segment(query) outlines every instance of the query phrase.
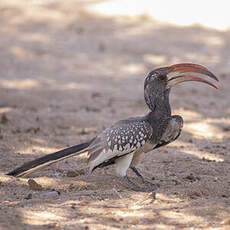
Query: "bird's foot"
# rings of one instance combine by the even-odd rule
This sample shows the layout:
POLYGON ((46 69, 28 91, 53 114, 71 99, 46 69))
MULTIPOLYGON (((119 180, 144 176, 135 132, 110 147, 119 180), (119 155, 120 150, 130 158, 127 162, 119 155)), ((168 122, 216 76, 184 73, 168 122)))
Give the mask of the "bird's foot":
POLYGON ((156 190, 156 186, 150 186, 152 187, 148 186, 147 188, 145 187, 141 187, 136 184, 132 181, 126 176, 123 177, 123 178, 126 183, 128 184, 131 189, 135 191, 148 192, 152 192, 156 193, 154 191, 156 190))
POLYGON ((156 184, 149 181, 143 177, 141 173, 140 173, 136 167, 132 166, 133 167, 130 167, 135 174, 139 177, 140 177, 143 183, 146 184, 147 184, 151 187, 156 189, 160 187, 160 184, 156 184))
POLYGON ((142 180, 143 183, 148 185, 152 187, 156 187, 154 188, 156 189, 160 187, 160 184, 153 183, 144 178, 142 180))

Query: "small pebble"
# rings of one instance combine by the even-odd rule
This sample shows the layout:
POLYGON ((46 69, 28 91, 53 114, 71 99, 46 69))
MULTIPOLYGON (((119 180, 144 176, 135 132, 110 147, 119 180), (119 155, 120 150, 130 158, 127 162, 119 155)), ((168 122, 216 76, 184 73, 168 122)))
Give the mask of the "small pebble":
POLYGON ((66 175, 68 176, 66 177, 76 177, 80 175, 84 175, 85 173, 86 172, 82 169, 78 170, 69 170, 66 175))
POLYGON ((189 180, 190 182, 194 182, 198 180, 199 182, 200 178, 201 177, 195 176, 191 173, 189 173, 191 174, 183 178, 189 180))
POLYGON ((2 114, 1 121, 0 122, 1 124, 5 124, 9 121, 6 115, 7 114, 2 114))
POLYGON ((27 200, 32 199, 32 194, 30 193, 25 197, 23 198, 27 200))
POLYGON ((29 188, 32 190, 37 191, 41 191, 43 189, 41 185, 37 183, 34 179, 29 179, 28 182, 29 188))
POLYGON ((57 198, 60 194, 60 192, 55 190, 51 190, 53 191, 45 192, 41 193, 40 196, 41 197, 44 199, 46 199, 57 198))

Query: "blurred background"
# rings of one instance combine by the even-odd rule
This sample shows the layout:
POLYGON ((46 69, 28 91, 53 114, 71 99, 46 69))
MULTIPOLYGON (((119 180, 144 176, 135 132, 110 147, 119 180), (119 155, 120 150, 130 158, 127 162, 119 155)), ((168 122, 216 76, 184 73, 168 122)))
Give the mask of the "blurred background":
MULTIPOLYGON (((182 185, 175 188, 174 184, 160 187, 163 195, 176 193, 184 201, 198 196, 199 203, 189 203, 188 208, 181 209, 182 216, 177 216, 173 210, 161 216, 163 222, 168 224, 165 229, 177 223, 181 228, 186 224, 192 227, 195 220, 205 227, 212 219, 218 225, 229 213, 229 204, 221 195, 229 193, 230 127, 230 23, 229 2, 224 0, 201 1, 163 0, 159 1, 141 0, 68 0, 64 1, 52 0, 0 0, 0 173, 5 172, 26 161, 62 148, 87 140, 119 119, 145 114, 148 110, 143 99, 143 85, 146 74, 157 67, 183 62, 199 63, 209 68, 220 79, 218 91, 198 83, 186 83, 173 88, 171 95, 172 114, 180 114, 185 120, 184 130, 179 140, 159 152, 161 156, 150 154, 147 162, 141 165, 142 172, 161 178, 173 174, 179 176, 182 185), (184 178, 190 173, 197 174, 203 178, 193 190, 184 178), (206 205, 205 198, 214 209, 200 219, 206 205), (219 184, 212 178, 220 178, 219 184), (171 223, 169 216, 175 215, 171 223)), ((2 176, 2 180, 9 184, 2 193, 2 199, 16 199, 9 191, 13 188, 18 195, 26 193, 26 187, 21 188, 23 180, 17 181, 17 187, 11 179, 2 176)), ((21 223, 26 223, 31 226, 36 218, 40 226, 39 218, 31 215, 33 207, 27 212, 20 206, 17 210, 21 223)), ((65 186, 64 181, 56 182, 44 176, 53 176, 50 168, 36 174, 43 177, 42 182, 44 187, 52 185, 65 186)), ((62 174, 70 166, 76 169, 76 161, 69 160, 67 165, 51 166, 62 174)), ((82 184, 98 184, 83 176, 82 184)), ((84 165, 85 155, 77 163, 77 167, 84 165)), ((162 204, 174 202, 163 197, 162 204)), ((106 183, 100 186, 104 189, 108 188, 106 183)), ((137 216, 138 220, 142 221, 142 216, 137 216)), ((78 183, 79 179, 70 182, 78 183)), ((97 221, 93 215, 92 220, 97 221)), ((158 219, 154 220, 159 224, 158 219)))
MULTIPOLYGON (((164 0, 160 1, 96 0, 69 0, 65 2, 54 0, 12 0, 0 2, 0 61, 1 113, 12 115, 12 120, 16 119, 16 128, 22 122, 21 126, 31 129, 31 124, 37 116, 41 118, 41 122, 52 121, 53 129, 66 118, 66 125, 77 129, 77 126, 93 126, 96 130, 100 127, 109 125, 118 119, 131 115, 142 114, 147 112, 143 98, 143 83, 146 74, 155 68, 180 62, 191 62, 205 65, 219 77, 221 90, 217 92, 197 83, 179 86, 172 93, 172 105, 174 109, 196 109, 197 116, 209 116, 213 118, 228 118, 230 112, 229 97, 230 35, 230 18, 228 10, 227 1, 200 1, 196 0, 188 2, 178 0, 172 1, 164 0), (26 111, 34 111, 34 118, 25 115, 26 111)), ((50 136, 50 127, 45 125, 42 130, 50 136)))

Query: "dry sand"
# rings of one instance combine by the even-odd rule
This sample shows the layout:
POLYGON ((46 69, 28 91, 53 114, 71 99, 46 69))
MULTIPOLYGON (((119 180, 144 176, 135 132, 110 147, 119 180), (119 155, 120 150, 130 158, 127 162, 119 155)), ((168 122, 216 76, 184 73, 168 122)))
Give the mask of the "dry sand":
MULTIPOLYGON (((137 17, 112 17, 99 15, 87 12, 86 7, 96 1, 70 1, 65 4, 58 1, 52 1, 48 4, 30 4, 27 0, 13 1, 3 0, 0 4, 0 162, 0 230, 23 229, 186 229, 230 229, 230 88, 230 30, 220 31, 203 27, 198 25, 183 27, 160 23, 144 15, 137 17), (196 83, 186 83, 173 89, 171 93, 171 102, 173 113, 183 116, 185 124, 181 137, 176 142, 146 155, 139 167, 142 173, 150 180, 160 184, 155 201, 150 194, 130 191, 120 179, 113 175, 113 167, 97 170, 91 175, 87 175, 86 155, 69 159, 30 175, 39 186, 29 186, 27 178, 13 178, 3 174, 29 160, 87 140, 119 119, 145 114, 147 110, 143 97, 143 82, 146 73, 158 66, 162 66, 178 62, 192 62, 204 64, 220 78, 220 90, 214 90, 208 86, 196 83)), ((138 183, 136 176, 129 171, 130 176, 138 183)))

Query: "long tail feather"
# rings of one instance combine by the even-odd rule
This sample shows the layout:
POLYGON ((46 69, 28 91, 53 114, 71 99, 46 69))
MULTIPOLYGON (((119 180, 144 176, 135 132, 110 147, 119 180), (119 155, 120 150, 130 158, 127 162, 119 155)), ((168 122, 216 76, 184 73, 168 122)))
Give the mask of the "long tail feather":
POLYGON ((41 157, 34 160, 30 161, 15 169, 6 174, 9 175, 18 177, 23 176, 25 176, 37 170, 52 164, 59 161, 63 160, 70 157, 78 155, 86 151, 87 151, 87 147, 91 144, 94 139, 93 139, 88 142, 83 143, 55 152, 41 157))

